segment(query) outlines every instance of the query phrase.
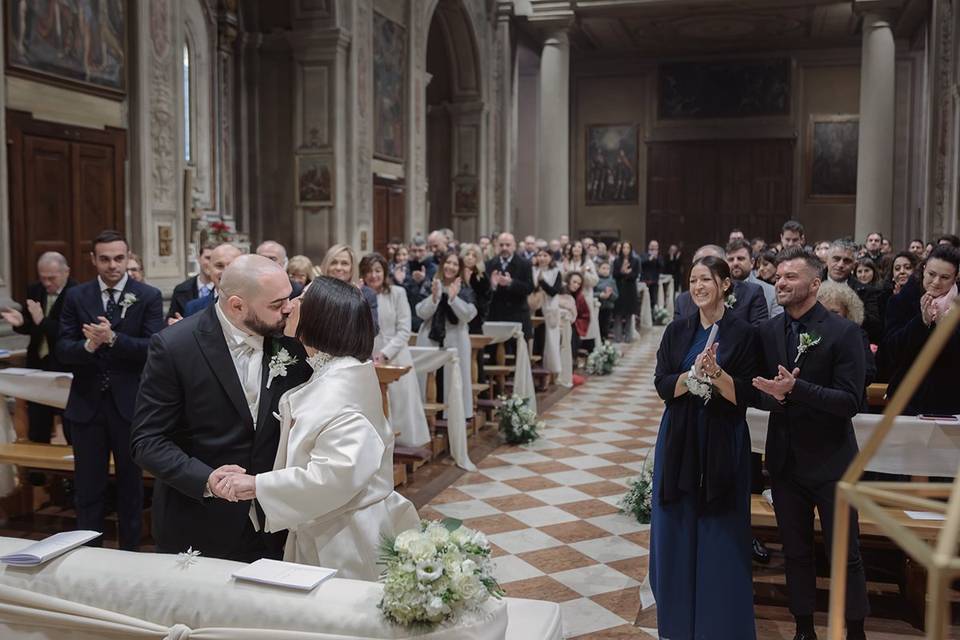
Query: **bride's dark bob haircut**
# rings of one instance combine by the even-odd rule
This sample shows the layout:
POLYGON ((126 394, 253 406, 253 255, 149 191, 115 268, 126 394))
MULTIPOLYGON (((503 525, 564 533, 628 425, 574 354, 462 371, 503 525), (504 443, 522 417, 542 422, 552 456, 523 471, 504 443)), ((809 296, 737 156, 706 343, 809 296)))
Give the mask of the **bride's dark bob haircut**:
POLYGON ((371 309, 356 286, 330 277, 320 277, 312 281, 303 296, 296 336, 304 345, 335 357, 350 356, 362 362, 370 359, 373 350, 374 328, 371 309))

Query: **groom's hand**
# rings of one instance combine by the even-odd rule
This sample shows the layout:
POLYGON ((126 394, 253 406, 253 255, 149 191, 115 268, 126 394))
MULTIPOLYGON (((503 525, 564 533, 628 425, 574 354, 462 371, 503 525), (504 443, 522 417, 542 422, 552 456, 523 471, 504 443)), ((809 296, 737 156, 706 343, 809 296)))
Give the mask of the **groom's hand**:
POLYGON ((222 478, 219 482, 215 492, 221 492, 227 495, 233 496, 235 500, 253 500, 256 496, 256 487, 255 476, 238 473, 230 473, 222 478))
POLYGON ((218 491, 218 486, 225 477, 232 473, 245 473, 245 469, 237 465, 224 465, 213 471, 208 478, 207 484, 207 488, 212 495, 224 499, 235 502, 237 500, 236 496, 222 493, 218 491))

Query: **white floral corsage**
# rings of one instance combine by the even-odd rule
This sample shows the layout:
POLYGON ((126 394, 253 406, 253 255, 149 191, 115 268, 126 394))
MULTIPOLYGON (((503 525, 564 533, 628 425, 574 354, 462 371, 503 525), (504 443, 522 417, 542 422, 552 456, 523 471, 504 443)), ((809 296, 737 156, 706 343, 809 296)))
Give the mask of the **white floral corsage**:
POLYGON ((797 350, 797 356, 795 360, 795 364, 799 362, 800 358, 808 351, 819 345, 822 341, 822 337, 814 333, 809 333, 805 332, 800 334, 797 350))
POLYGON ((690 394, 703 398, 706 405, 712 397, 713 386, 708 379, 698 377, 695 365, 692 366, 685 382, 690 394))
POLYGON ((176 561, 180 568, 185 569, 196 563, 201 553, 199 550, 193 550, 191 545, 187 551, 178 553, 176 561))
POLYGON ((123 319, 129 307, 136 303, 138 299, 135 294, 131 293, 126 293, 123 297, 119 304, 121 308, 121 319, 123 319))
POLYGON ((731 309, 733 308, 737 301, 736 297, 732 292, 725 297, 724 304, 726 308, 731 309))
POLYGON ((284 348, 280 348, 273 356, 269 363, 269 374, 266 386, 269 389, 273 379, 277 377, 286 376, 288 367, 297 363, 298 359, 290 355, 288 351, 284 348))

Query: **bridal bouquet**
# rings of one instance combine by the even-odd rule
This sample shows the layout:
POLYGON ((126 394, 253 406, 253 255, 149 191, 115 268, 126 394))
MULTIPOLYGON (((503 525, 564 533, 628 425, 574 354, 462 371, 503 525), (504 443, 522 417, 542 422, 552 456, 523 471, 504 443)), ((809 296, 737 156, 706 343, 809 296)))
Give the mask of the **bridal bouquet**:
POLYGON ((538 423, 535 411, 530 408, 528 399, 513 394, 510 398, 500 397, 501 404, 495 413, 499 423, 499 430, 504 434, 507 444, 524 444, 536 440, 539 436, 538 429, 543 428, 544 424, 541 420, 538 423))
POLYGON ((620 353, 612 343, 608 341, 604 341, 597 346, 588 356, 586 364, 586 372, 591 375, 606 375, 610 374, 620 358, 620 353))
POLYGON ((645 459, 639 476, 628 484, 629 490, 621 499, 619 506, 622 513, 633 515, 641 524, 650 524, 652 505, 651 501, 653 483, 652 470, 645 459))
POLYGON ((381 563, 387 565, 382 578, 384 582, 383 597, 379 606, 388 619, 403 625, 425 624, 434 625, 477 609, 492 596, 499 599, 505 594, 493 576, 493 565, 490 546, 484 534, 465 527, 457 519, 443 521, 421 521, 420 528, 405 531, 392 540, 385 540, 382 549, 381 563))

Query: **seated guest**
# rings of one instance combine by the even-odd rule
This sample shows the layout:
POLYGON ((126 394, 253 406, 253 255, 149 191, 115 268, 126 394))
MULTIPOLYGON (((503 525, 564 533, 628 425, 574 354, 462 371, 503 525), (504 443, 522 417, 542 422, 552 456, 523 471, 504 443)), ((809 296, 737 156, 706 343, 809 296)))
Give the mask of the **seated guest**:
POLYGON ((872 286, 877 286, 880 279, 880 275, 875 262, 871 257, 862 257, 857 260, 855 275, 857 280, 862 284, 872 286))
POLYGON ((218 288, 223 271, 242 253, 240 249, 229 243, 224 243, 216 247, 211 254, 208 275, 214 287, 212 294, 201 296, 188 302, 185 307, 183 317, 188 317, 205 309, 214 303, 219 293, 218 288))
POLYGON ((286 271, 291 282, 299 286, 301 290, 313 280, 315 275, 313 263, 307 256, 301 255, 296 255, 289 259, 286 271))
POLYGON ((281 417, 280 440, 273 471, 251 475, 240 473, 224 475, 211 490, 232 500, 255 500, 264 512, 266 532, 288 531, 283 557, 285 561, 334 568, 342 578, 373 581, 379 577, 378 552, 383 540, 420 526, 415 507, 393 490, 393 431, 384 416, 377 374, 368 357, 374 346, 374 332, 367 307, 356 288, 330 278, 318 278, 304 294, 296 335, 305 347, 313 374, 308 382, 283 394, 277 409, 281 417))
POLYGON ((142 260, 139 255, 131 251, 129 255, 127 270, 127 274, 135 281, 143 284, 145 276, 142 260))
POLYGON ((522 323, 524 336, 528 339, 532 338, 532 327, 527 297, 533 290, 532 269, 530 264, 516 255, 516 241, 511 233, 501 233, 497 240, 498 255, 486 263, 486 271, 491 287, 491 297, 488 321, 517 322, 522 323))
POLYGON ((618 296, 618 289, 615 279, 610 275, 611 269, 609 262, 603 262, 598 264, 597 268, 599 280, 594 288, 594 297, 600 301, 600 308, 598 316, 600 335, 602 341, 608 341, 611 325, 611 320, 615 302, 618 296))
MULTIPOLYGON (((728 294, 725 303, 730 314, 749 324, 756 326, 768 319, 768 306, 760 285, 741 280, 733 279, 732 284, 732 295, 728 294)), ((689 290, 678 295, 675 306, 675 320, 697 313, 697 308, 689 290)), ((725 251, 717 245, 705 245, 697 250, 694 256, 694 262, 711 255, 725 261, 725 251)))
POLYGON ((776 285, 776 252, 771 250, 766 250, 756 258, 754 268, 754 273, 757 278, 774 286, 776 285))
MULTIPOLYGON (((286 270, 289 262, 286 249, 282 244, 272 240, 266 240, 259 245, 256 250, 256 254, 265 257, 278 264, 286 270)), ((292 292, 291 293, 291 299, 299 296, 302 292, 303 286, 291 279, 292 292)))
POLYGON ((913 274, 919 261, 915 254, 909 251, 905 251, 897 254, 893 261, 890 277, 890 285, 892 289, 893 295, 899 294, 903 287, 913 274))
MULTIPOLYGON (((26 313, 11 309, 0 311, 0 315, 17 333, 30 336, 26 360, 26 367, 48 371, 68 371, 67 366, 58 360, 54 351, 60 334, 60 318, 66 292, 77 284, 70 276, 70 269, 64 256, 56 252, 45 252, 37 261, 38 282, 30 284, 27 289, 26 313)), ((38 403, 28 402, 28 439, 33 442, 50 443, 54 416, 63 414, 62 410, 38 403)))
POLYGON ((217 246, 215 243, 206 243, 201 249, 198 259, 200 270, 198 274, 190 277, 178 284, 173 291, 169 308, 166 317, 166 323, 171 324, 184 316, 187 304, 192 300, 206 297, 213 294, 215 285, 209 275, 211 255, 217 246))
POLYGON ((397 443, 406 446, 418 447, 430 443, 430 434, 423 407, 420 390, 413 368, 413 362, 409 348, 409 338, 411 334, 411 311, 404 291, 400 286, 390 284, 386 274, 388 266, 385 259, 378 252, 366 256, 360 261, 359 270, 363 283, 377 294, 379 331, 374 340, 373 360, 375 364, 387 364, 411 367, 409 371, 388 387, 390 413, 389 420, 398 434, 397 443))
POLYGON ((873 351, 866 333, 862 328, 862 324, 864 315, 862 302, 853 290, 844 285, 829 280, 822 283, 817 293, 817 301, 830 311, 861 326, 861 332, 863 340, 865 360, 865 381, 863 402, 861 406, 861 411, 865 412, 867 408, 866 388, 876 380, 877 374, 877 368, 873 351))
MULTIPOLYGON (((457 253, 449 253, 440 264, 436 276, 431 283, 429 294, 416 306, 416 313, 423 321, 417 339, 417 345, 457 349, 461 376, 464 412, 468 421, 473 415, 473 400, 471 382, 471 345, 469 335, 469 323, 477 313, 474 292, 463 283, 464 263, 457 253)), ((523 260, 516 256, 517 261, 523 260)))
POLYGON ((864 318, 863 327, 867 332, 872 344, 879 344, 883 338, 883 324, 884 320, 880 289, 862 283, 857 279, 854 272, 856 263, 855 256, 857 247, 852 243, 845 240, 837 240, 832 244, 828 253, 827 274, 829 280, 840 283, 845 283, 855 291, 864 303, 864 318))
MULTIPOLYGON (((891 398, 938 323, 950 309, 957 294, 957 276, 960 269, 960 252, 949 244, 941 244, 934 249, 926 261, 921 272, 922 292, 909 320, 888 332, 884 339, 884 345, 892 364, 891 376, 887 395, 891 398)), ((960 414, 960 397, 957 393, 955 376, 960 367, 960 330, 954 332, 904 410, 904 415, 931 414, 960 414)), ((910 299, 909 288, 893 299, 903 297, 903 301, 891 302, 891 307, 896 307, 910 299)))

